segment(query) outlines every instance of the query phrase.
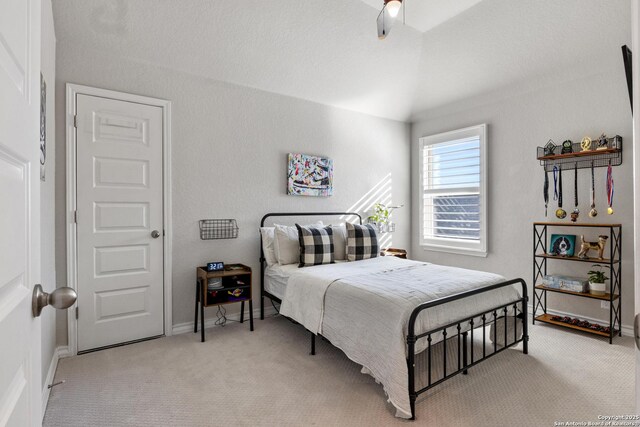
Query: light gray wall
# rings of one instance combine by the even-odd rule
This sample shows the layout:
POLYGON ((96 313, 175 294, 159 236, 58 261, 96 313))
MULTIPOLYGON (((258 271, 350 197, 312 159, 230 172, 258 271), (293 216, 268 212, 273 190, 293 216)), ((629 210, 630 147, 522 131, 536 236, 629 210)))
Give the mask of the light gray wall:
MULTIPOLYGON (((542 192, 544 173, 536 158, 536 147, 544 145, 550 138, 559 143, 566 139, 580 141, 585 134, 595 138, 603 132, 610 136, 620 134, 624 141, 624 163, 613 169, 615 184, 615 216, 606 215, 605 177, 607 168, 596 169, 596 201, 600 214, 595 220, 588 217, 590 182, 590 170, 579 170, 580 222, 620 222, 623 227, 623 325, 632 324, 634 292, 633 279, 633 229, 632 120, 619 46, 624 43, 613 43, 610 57, 593 59, 593 67, 573 70, 570 75, 561 72, 547 81, 528 82, 483 96, 426 112, 412 125, 412 248, 414 258, 442 264, 495 272, 508 278, 523 277, 532 287, 532 222, 545 220, 542 192), (473 125, 488 123, 489 255, 483 258, 426 251, 419 246, 418 201, 418 141, 420 137, 473 125)), ((601 309, 599 301, 549 294, 549 308, 608 321, 608 310, 601 309)), ((549 273, 574 273, 584 276, 590 264, 549 261, 549 273)), ((567 211, 573 210, 573 171, 563 174, 564 206, 567 211)), ((555 229, 559 231, 579 235, 582 231, 589 240, 597 240, 598 230, 555 229)), ((551 201, 548 220, 553 221, 556 205, 551 201)))
MULTIPOLYGON (((70 43, 59 41, 57 58, 57 137, 59 153, 65 151, 64 103, 66 82, 75 83, 171 100, 173 112, 172 186, 173 200, 173 323, 177 324, 192 321, 195 278, 195 267, 211 260, 247 263, 258 273, 259 244, 258 229, 260 218, 269 211, 323 211, 349 209, 390 173, 393 202, 408 204, 393 215, 398 226, 392 242, 394 246, 409 247, 410 172, 408 167, 409 149, 409 126, 405 123, 382 119, 293 98, 211 80, 139 62, 123 57, 109 57, 98 51, 82 50, 70 43), (287 152, 299 152, 329 156, 335 160, 334 196, 327 198, 294 197, 285 195, 287 152), (198 220, 205 218, 236 218, 240 228, 238 240, 203 241, 199 239, 198 220)), ((59 283, 66 283, 65 204, 65 156, 57 157, 57 271, 59 283)), ((58 336, 60 343, 66 342, 66 319, 60 318, 58 336)), ((254 279, 254 296, 259 283, 257 273, 254 279)), ((228 305, 229 313, 239 309, 228 305)), ((206 316, 215 316, 214 309, 206 316)))
MULTIPOLYGON (((55 168, 56 159, 55 154, 56 143, 55 132, 55 65, 56 45, 51 0, 43 0, 41 11, 42 16, 41 49, 41 71, 47 84, 46 115, 47 119, 46 126, 47 143, 46 170, 45 182, 41 182, 41 279, 43 288, 47 292, 51 292, 56 288, 55 241, 55 168)), ((42 325, 42 345, 41 349, 42 375, 42 386, 44 386, 51 361, 55 351, 56 343, 56 310, 49 308, 43 310, 41 317, 42 325)))

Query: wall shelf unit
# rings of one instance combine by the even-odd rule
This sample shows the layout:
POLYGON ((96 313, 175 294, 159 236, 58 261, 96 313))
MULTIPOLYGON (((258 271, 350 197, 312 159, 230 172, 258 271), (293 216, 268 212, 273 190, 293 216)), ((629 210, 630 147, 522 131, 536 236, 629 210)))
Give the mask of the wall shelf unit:
MULTIPOLYGON (((545 147, 537 147, 537 158, 547 172, 551 172, 555 166, 562 170, 580 169, 591 168, 593 163, 593 168, 602 167, 606 167, 610 164, 616 166, 622 164, 622 137, 618 135, 611 138, 607 138, 607 148, 600 150, 592 149, 594 150, 582 151, 580 142, 572 144, 572 153, 561 154, 545 155, 545 147)), ((558 145, 554 151, 558 152, 563 148, 558 145)), ((595 145, 598 140, 594 140, 591 144, 595 145)))
POLYGON ((585 332, 601 336, 608 337, 611 345, 614 335, 621 336, 621 281, 622 235, 621 224, 591 224, 548 222, 534 222, 533 227, 533 281, 534 285, 533 296, 533 324, 538 321, 585 332), (604 295, 596 295, 586 292, 576 292, 564 289, 559 289, 548 287, 542 284, 542 279, 547 273, 547 265, 549 260, 562 262, 567 261, 574 261, 605 265, 608 269, 610 280, 610 291, 604 295), (609 331, 605 332, 555 320, 553 315, 547 313, 547 292, 550 292, 596 300, 597 301, 609 301, 609 326, 609 331), (548 254, 548 227, 588 228, 593 229, 608 229, 607 252, 609 257, 601 259, 592 257, 583 259, 576 256, 566 257, 548 254), (542 314, 536 315, 541 310, 542 314))

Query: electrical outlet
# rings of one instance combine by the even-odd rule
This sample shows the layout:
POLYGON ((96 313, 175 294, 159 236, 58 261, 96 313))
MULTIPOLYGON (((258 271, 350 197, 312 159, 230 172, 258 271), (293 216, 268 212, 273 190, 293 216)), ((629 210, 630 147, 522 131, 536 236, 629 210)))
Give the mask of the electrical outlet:
POLYGON ((610 309, 610 302, 608 301, 601 301, 601 308, 604 309, 610 309))

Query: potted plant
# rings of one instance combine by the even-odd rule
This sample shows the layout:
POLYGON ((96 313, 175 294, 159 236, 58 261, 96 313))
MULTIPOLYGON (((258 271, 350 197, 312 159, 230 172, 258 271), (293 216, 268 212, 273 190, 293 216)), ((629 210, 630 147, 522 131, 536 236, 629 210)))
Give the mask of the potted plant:
POLYGON ((596 295, 604 295, 606 292, 606 288, 605 281, 609 279, 605 274, 603 270, 603 265, 595 264, 591 266, 597 269, 595 269, 588 271, 590 293, 596 295))
POLYGON ((391 213, 395 209, 403 207, 403 205, 395 206, 387 206, 381 203, 376 203, 374 206, 374 211, 372 215, 367 218, 368 222, 375 225, 381 233, 394 231, 396 225, 389 221, 391 213))

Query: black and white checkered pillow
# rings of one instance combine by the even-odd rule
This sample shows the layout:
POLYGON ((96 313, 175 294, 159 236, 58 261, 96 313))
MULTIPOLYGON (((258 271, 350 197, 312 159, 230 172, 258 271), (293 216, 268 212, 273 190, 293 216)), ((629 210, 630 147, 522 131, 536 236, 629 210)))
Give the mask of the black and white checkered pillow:
POLYGON ((371 224, 361 225, 347 223, 347 261, 353 261, 362 260, 377 257, 379 252, 379 248, 377 236, 375 228, 371 224))
POLYGON ((303 226, 295 224, 298 230, 300 247, 300 260, 299 267, 303 267, 324 264, 334 263, 334 252, 333 233, 330 226, 324 227, 303 226))

